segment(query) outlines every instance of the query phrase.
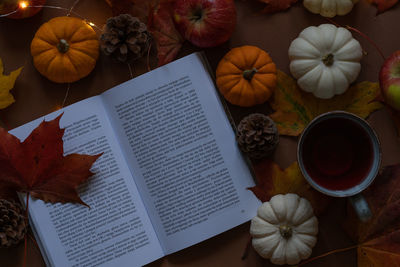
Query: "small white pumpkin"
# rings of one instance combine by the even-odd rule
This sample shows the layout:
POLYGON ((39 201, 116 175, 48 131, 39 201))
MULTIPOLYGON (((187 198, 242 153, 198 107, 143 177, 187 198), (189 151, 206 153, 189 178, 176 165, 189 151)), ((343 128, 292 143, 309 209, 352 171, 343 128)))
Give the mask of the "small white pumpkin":
POLYGON ((349 13, 352 9, 354 5, 354 4, 358 2, 358 0, 304 0, 303 3, 304 7, 314 14, 319 14, 325 17, 333 17, 337 15, 344 15, 349 13))
POLYGON ((300 197, 296 194, 288 194, 284 195, 276 195, 267 202, 263 203, 258 209, 257 216, 253 218, 251 222, 250 233, 252 237, 252 244, 254 248, 263 258, 270 259, 273 264, 296 264, 310 256, 313 248, 317 240, 316 236, 318 232, 318 222, 316 217, 314 216, 312 207, 308 200, 300 197))
POLYGON ((290 70, 292 74, 297 80, 299 87, 305 91, 313 93, 318 98, 328 99, 336 95, 344 93, 348 88, 350 84, 356 80, 361 68, 360 61, 362 57, 362 49, 358 41, 354 39, 349 31, 342 27, 337 27, 332 24, 323 24, 317 27, 311 26, 303 30, 296 39, 292 41, 288 52, 290 60, 290 70))

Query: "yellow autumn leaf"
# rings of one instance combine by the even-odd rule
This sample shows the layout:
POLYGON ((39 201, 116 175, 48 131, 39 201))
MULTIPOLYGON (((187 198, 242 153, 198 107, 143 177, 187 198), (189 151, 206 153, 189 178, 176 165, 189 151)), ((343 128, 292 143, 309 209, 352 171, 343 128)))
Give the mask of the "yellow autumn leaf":
POLYGON ((14 87, 15 81, 20 74, 22 67, 18 68, 18 69, 13 71, 8 75, 4 75, 4 71, 3 64, 1 58, 0 59, 0 109, 4 109, 16 101, 15 100, 13 96, 10 92, 10 90, 14 87))
POLYGON ((270 103, 275 112, 269 116, 274 120, 281 135, 298 136, 312 119, 323 113, 334 110, 340 110, 350 112, 364 118, 368 117, 371 113, 383 107, 381 103, 375 100, 380 93, 379 84, 365 81, 354 85, 347 90, 344 94, 336 96, 330 99, 320 99, 299 89, 295 80, 281 71, 278 71, 278 78, 277 87, 270 103))
POLYGON ((271 200, 269 199, 275 195, 280 194, 294 193, 309 200, 316 214, 321 214, 326 209, 332 198, 320 193, 311 187, 302 174, 297 161, 291 164, 290 166, 283 170, 278 164, 269 159, 264 159, 264 160, 254 163, 253 168, 257 182, 256 186, 249 188, 261 202, 265 202, 271 200))

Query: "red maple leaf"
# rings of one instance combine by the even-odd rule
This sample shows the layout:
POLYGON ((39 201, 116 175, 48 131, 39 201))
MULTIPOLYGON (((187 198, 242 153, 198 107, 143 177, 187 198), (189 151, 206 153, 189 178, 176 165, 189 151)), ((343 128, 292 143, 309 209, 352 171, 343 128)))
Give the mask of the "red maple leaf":
POLYGON ((154 7, 158 5, 159 0, 106 0, 106 2, 110 5, 112 10, 113 16, 116 16, 122 14, 130 14, 135 17, 138 17, 141 21, 145 23, 148 21, 148 17, 154 7))
POLYGON ((283 11, 289 8, 299 0, 259 0, 259 1, 267 4, 265 8, 261 11, 264 13, 273 13, 283 11))
POLYGON ((384 12, 394 6, 398 1, 399 0, 370 0, 368 1, 376 5, 377 5, 378 10, 378 14, 384 12))
POLYGON ((59 122, 62 115, 49 122, 43 121, 23 142, 0 127, 0 195, 8 195, 12 192, 25 192, 36 198, 49 202, 69 202, 78 203, 86 205, 80 198, 76 190, 77 186, 89 178, 93 173, 89 170, 93 164, 101 154, 92 156, 88 155, 72 154, 65 156, 63 154, 63 139, 64 129, 60 129, 59 122))
POLYGON ((377 266, 400 266, 400 172, 400 164, 396 165, 388 166, 384 167, 380 174, 376 177, 375 181, 363 194, 370 207, 373 216, 368 222, 364 223, 359 220, 351 209, 349 209, 348 217, 345 223, 346 229, 350 235, 358 244, 357 248, 358 254, 358 267, 377 266))
POLYGON ((184 40, 180 33, 176 29, 173 21, 172 8, 174 0, 106 0, 109 5, 111 6, 113 15, 115 16, 120 14, 127 13, 139 18, 142 21, 147 23, 148 30, 152 35, 155 41, 157 49, 158 65, 159 66, 166 64, 175 59, 182 46, 184 40))
POLYGON ((158 54, 158 66, 163 65, 175 59, 182 46, 184 40, 180 33, 176 29, 172 17, 172 9, 171 11, 172 1, 170 0, 164 0, 154 9, 149 18, 148 27, 156 42, 158 54))

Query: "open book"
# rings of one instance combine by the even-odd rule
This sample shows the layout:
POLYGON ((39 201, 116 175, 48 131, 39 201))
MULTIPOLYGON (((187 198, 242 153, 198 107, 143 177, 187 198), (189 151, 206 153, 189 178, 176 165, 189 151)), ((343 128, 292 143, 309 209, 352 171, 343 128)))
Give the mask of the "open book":
POLYGON ((251 175, 236 145, 235 136, 219 98, 205 62, 200 54, 193 54, 128 81, 101 94, 76 103, 11 131, 15 135, 22 140, 44 119, 49 120, 64 112, 59 126, 66 129, 64 136, 64 153, 103 154, 94 164, 92 170, 96 174, 79 187, 80 196, 91 208, 75 204, 52 204, 32 199, 29 206, 30 219, 43 255, 48 266, 140 266, 214 236, 249 220, 255 215, 259 202, 247 188, 254 185, 251 175))

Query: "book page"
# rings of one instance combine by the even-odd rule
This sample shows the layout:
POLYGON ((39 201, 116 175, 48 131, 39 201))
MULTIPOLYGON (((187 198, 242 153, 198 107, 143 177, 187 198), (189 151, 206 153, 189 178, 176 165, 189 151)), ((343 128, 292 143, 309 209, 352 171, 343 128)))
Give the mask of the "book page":
POLYGON ((220 102, 213 83, 202 62, 201 55, 193 54, 125 83, 102 94, 104 102, 124 153, 156 231, 166 253, 171 253, 189 246, 211 237, 240 224, 255 216, 259 202, 247 188, 254 185, 251 175, 237 147, 234 133, 220 102))
MULTIPOLYGON (((95 173, 88 181, 79 186, 78 191, 81 199, 91 207, 75 204, 53 204, 30 198, 29 209, 30 217, 47 262, 51 266, 140 266, 164 256, 162 250, 129 170, 120 151, 108 119, 99 97, 94 97, 77 103, 44 117, 45 120, 51 120, 63 112, 60 124, 61 128, 66 128, 63 138, 64 142, 64 154, 78 153, 83 154, 103 154, 94 164, 91 171, 95 173)), ((30 133, 44 119, 42 118, 10 131, 23 141, 30 133)))

